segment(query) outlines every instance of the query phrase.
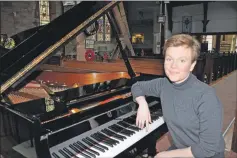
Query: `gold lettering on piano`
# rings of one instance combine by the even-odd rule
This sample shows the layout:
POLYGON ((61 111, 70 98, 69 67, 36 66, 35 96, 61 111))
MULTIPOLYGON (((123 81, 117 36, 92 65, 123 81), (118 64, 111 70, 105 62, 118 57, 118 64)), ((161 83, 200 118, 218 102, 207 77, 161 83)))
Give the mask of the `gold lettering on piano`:
POLYGON ((48 56, 61 45, 66 41, 73 36, 78 32, 84 27, 89 24, 92 20, 94 20, 100 16, 102 14, 108 9, 118 3, 118 1, 112 1, 100 10, 98 11, 88 19, 78 26, 67 35, 63 37, 63 38, 53 45, 46 50, 40 55, 34 59, 31 63, 26 66, 17 73, 10 79, 5 83, 6 84, 1 85, 0 91, 1 93, 3 92, 9 87, 13 84, 20 78, 23 76, 34 67, 39 63, 45 58, 48 56))

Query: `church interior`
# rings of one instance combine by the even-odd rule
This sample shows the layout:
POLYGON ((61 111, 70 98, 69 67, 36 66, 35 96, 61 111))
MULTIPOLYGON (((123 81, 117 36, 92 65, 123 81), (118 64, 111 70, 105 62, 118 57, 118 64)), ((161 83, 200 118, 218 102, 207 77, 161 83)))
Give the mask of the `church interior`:
POLYGON ((135 126, 137 105, 131 95, 131 86, 137 81, 145 81, 165 76, 163 51, 165 42, 172 36, 178 34, 188 34, 199 41, 201 48, 197 63, 192 73, 201 81, 214 88, 218 97, 223 105, 223 126, 222 131, 225 142, 225 158, 232 158, 237 157, 237 92, 237 2, 233 1, 82 1, 53 1, 42 0, 38 1, 0 1, 0 131, 0 158, 57 158, 84 157, 88 158, 103 157, 121 157, 148 158, 148 144, 153 145, 157 153, 167 150, 171 145, 171 137, 168 129, 163 119, 160 99, 155 97, 146 97, 153 117, 149 133, 135 126), (67 144, 71 149, 62 148, 67 144), (81 140, 72 144, 73 140, 81 140), (98 142, 108 143, 102 145, 98 142), (81 153, 76 156, 74 152, 81 153))

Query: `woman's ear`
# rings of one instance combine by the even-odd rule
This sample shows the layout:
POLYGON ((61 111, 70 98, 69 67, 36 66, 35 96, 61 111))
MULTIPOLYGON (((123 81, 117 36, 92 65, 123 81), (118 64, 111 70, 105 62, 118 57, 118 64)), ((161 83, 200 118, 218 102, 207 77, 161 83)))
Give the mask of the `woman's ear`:
POLYGON ((194 68, 197 62, 195 61, 191 64, 190 71, 190 72, 193 71, 194 68))

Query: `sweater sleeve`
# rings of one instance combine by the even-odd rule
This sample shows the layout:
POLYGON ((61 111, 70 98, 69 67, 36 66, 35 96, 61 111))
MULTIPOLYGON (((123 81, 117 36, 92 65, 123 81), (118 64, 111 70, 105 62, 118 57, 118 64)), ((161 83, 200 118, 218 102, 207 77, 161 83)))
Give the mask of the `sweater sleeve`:
POLYGON ((217 149, 221 140, 222 132, 222 124, 223 112, 222 105, 217 97, 213 88, 211 88, 211 90, 206 93, 203 94, 200 101, 198 103, 198 107, 197 112, 198 114, 200 127, 199 142, 198 144, 191 146, 191 150, 194 157, 211 157, 216 154, 217 149))
POLYGON ((157 78, 159 79, 155 79, 148 81, 140 81, 132 85, 131 91, 133 96, 133 100, 135 101, 135 97, 136 98, 140 96, 151 96, 160 97, 160 95, 161 89, 164 83, 163 82, 164 79, 162 78, 157 78))

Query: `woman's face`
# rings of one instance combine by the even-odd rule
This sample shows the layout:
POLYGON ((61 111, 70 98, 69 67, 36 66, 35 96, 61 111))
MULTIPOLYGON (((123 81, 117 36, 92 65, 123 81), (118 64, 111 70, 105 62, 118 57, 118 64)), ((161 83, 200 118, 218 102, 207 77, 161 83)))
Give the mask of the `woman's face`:
POLYGON ((193 70, 196 63, 196 61, 192 63, 192 50, 183 46, 178 46, 180 47, 171 47, 167 48, 165 55, 165 60, 164 64, 165 72, 167 76, 170 80, 171 81, 175 83, 180 83, 184 81, 192 70, 193 70))

